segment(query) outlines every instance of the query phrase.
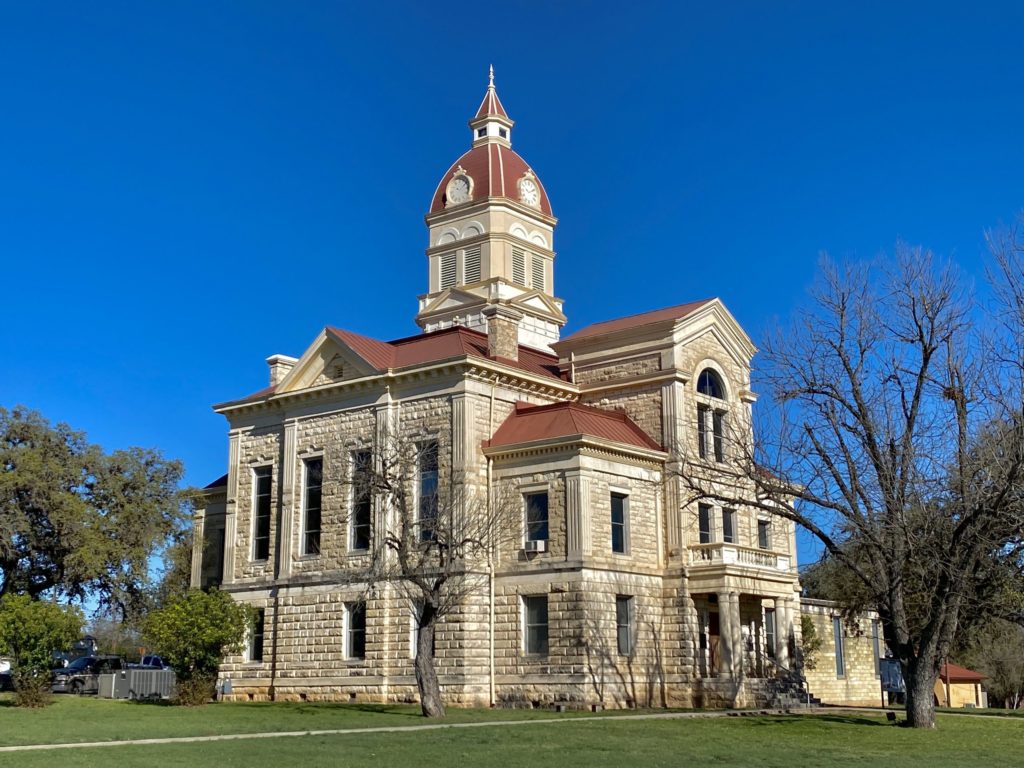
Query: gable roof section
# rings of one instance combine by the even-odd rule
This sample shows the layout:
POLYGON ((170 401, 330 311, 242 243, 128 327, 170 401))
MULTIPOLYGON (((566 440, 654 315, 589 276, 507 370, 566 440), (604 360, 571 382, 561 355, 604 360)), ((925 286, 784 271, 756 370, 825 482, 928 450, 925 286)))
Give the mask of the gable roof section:
POLYGON ((609 411, 576 403, 559 403, 538 406, 517 401, 515 409, 501 425, 487 444, 488 448, 503 447, 559 438, 585 435, 648 450, 662 451, 662 447, 649 436, 631 419, 622 411, 609 411))
POLYGON ((679 320, 689 315, 698 309, 714 300, 714 298, 696 301, 602 322, 591 324, 563 339, 563 341, 572 341, 604 335, 665 321, 679 320))
MULTIPOLYGON (((487 334, 460 326, 446 329, 385 342, 342 329, 327 327, 321 335, 321 344, 325 338, 350 350, 376 372, 381 373, 390 369, 400 369, 468 356, 484 359, 493 359, 488 356, 487 334)), ((558 357, 520 345, 518 360, 498 358, 499 362, 534 375, 565 381, 558 370, 558 357)), ((290 376, 275 387, 268 387, 242 398, 216 405, 214 409, 257 401, 288 390, 281 386, 291 380, 290 376)), ((314 349, 315 345, 302 356, 304 361, 314 349)))
POLYGON ((940 669, 940 678, 942 682, 959 683, 968 683, 979 682, 987 678, 986 676, 974 671, 954 664, 944 663, 940 669))

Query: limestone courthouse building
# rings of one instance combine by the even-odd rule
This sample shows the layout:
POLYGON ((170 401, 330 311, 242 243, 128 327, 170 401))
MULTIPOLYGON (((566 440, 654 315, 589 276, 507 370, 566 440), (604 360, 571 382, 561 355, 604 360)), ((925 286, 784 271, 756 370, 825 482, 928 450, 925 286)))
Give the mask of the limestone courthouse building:
MULTIPOLYGON (((693 498, 686 478, 732 471, 734 436, 751 434, 751 361, 756 347, 719 299, 705 299, 601 322, 563 336, 566 316, 556 290, 556 217, 540 176, 513 148, 513 125, 495 91, 493 76, 470 126, 471 145, 440 177, 427 212, 426 290, 419 298, 416 335, 387 342, 328 325, 299 357, 272 355, 267 388, 214 407, 228 422, 228 474, 205 490, 205 506, 196 513, 193 585, 217 586, 256 609, 258 621, 243 653, 227 657, 220 672, 235 700, 415 701, 416 622, 406 594, 388 583, 370 586, 360 578, 394 510, 379 498, 360 492, 352 477, 375 460, 382 441, 397 437, 423 447, 412 494, 425 499, 446 474, 477 502, 511 488, 510 535, 479 566, 480 580, 436 627, 435 650, 438 675, 447 703, 466 705, 734 706, 768 702, 785 687, 800 640, 800 601, 793 524, 750 508, 724 508, 693 498)), ((830 617, 823 614, 823 633, 831 634, 830 617)))

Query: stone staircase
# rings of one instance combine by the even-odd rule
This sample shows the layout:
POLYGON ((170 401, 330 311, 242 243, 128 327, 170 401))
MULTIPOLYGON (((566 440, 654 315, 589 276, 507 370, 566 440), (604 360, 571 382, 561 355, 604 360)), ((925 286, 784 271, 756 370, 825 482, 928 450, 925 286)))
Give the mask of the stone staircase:
POLYGON ((821 700, 808 692, 799 680, 789 677, 780 677, 748 681, 752 686, 761 689, 754 695, 757 699, 764 702, 764 706, 776 709, 799 709, 814 708, 821 705, 821 700))

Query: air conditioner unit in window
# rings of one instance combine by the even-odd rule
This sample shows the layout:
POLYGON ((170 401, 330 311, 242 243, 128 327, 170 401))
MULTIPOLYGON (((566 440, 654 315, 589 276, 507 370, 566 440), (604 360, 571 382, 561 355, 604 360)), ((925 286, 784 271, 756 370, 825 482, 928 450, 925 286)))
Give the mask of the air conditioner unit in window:
POLYGON ((524 542, 524 551, 528 553, 532 553, 545 552, 546 550, 547 540, 532 540, 524 542))

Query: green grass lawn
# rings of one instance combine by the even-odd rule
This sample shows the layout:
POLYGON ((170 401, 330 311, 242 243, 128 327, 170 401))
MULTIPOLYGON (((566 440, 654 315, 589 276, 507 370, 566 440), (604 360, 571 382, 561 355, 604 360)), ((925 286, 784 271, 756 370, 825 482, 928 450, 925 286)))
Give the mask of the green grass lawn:
MULTIPOLYGON (((872 714, 826 712, 817 715, 761 716, 642 721, 567 715, 564 722, 412 732, 289 737, 164 745, 87 748, 0 754, 0 766, 157 766, 163 767, 211 764, 218 767, 280 765, 368 767, 438 765, 471 766, 586 768, 691 765, 784 767, 893 765, 934 768, 972 764, 1019 765, 1024 737, 1024 721, 941 716, 936 732, 924 732, 894 727, 872 714)), ((415 725, 424 724, 414 708, 341 705, 219 704, 193 710, 88 699, 61 698, 51 709, 33 712, 0 705, 0 741, 6 744, 253 732, 415 725)), ((447 722, 476 722, 557 717, 548 711, 452 710, 447 722)))

